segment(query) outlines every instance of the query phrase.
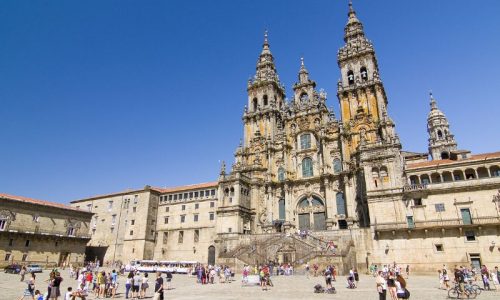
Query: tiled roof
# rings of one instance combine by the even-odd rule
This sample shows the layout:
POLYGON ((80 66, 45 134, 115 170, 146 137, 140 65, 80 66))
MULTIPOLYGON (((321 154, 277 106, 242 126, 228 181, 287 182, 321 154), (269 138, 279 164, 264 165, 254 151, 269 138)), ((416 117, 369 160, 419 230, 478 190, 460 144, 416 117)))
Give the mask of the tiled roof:
POLYGON ((6 199, 20 202, 46 206, 52 207, 69 210, 82 212, 85 213, 89 213, 81 210, 64 204, 47 201, 30 198, 21 196, 10 195, 8 194, 0 193, 0 199, 6 199))
POLYGON ((456 164, 460 164, 466 162, 470 162, 477 161, 494 158, 500 158, 500 152, 494 152, 492 153, 486 153, 473 155, 469 158, 458 160, 452 160, 448 159, 440 160, 435 160, 410 164, 407 165, 407 169, 412 169, 425 167, 449 165, 456 164))
MULTIPOLYGON (((71 201, 70 203, 75 203, 87 201, 101 198, 105 198, 115 196, 125 195, 130 194, 143 192, 148 190, 148 187, 146 187, 142 189, 129 189, 119 192, 110 193, 91 196, 87 198, 79 199, 71 201)), ((161 194, 162 188, 153 187, 149 187, 149 189, 155 191, 161 194)))
POLYGON ((195 184, 182 186, 165 188, 163 189, 159 189, 160 192, 163 193, 179 192, 180 191, 190 190, 208 188, 216 187, 218 184, 218 182, 209 182, 205 183, 195 184))

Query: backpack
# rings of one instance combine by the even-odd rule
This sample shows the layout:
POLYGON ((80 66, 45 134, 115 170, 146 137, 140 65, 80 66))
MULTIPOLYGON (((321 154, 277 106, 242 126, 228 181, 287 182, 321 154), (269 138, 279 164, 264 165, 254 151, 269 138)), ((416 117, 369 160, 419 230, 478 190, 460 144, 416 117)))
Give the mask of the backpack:
POLYGON ((409 290, 405 288, 404 291, 405 292, 404 299, 409 299, 410 297, 410 292, 408 291, 409 290))

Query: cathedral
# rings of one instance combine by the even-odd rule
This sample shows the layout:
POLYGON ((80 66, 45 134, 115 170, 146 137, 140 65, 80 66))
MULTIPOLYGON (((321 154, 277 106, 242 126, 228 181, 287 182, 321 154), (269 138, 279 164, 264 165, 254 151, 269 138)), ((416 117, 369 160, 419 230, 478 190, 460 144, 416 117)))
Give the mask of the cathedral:
POLYGON ((448 120, 431 93, 429 113, 427 117, 428 153, 419 153, 404 151, 388 109, 388 103, 374 47, 365 35, 363 26, 350 2, 344 34, 344 45, 338 50, 337 60, 341 75, 337 85, 337 96, 340 106, 340 116, 327 107, 327 94, 316 85, 302 58, 290 100, 286 98, 285 89, 280 81, 266 32, 254 75, 247 83, 248 96, 243 115, 244 132, 232 165, 228 168, 223 162, 217 182, 172 188, 158 188, 150 187, 73 201, 71 205, 95 212, 95 219, 88 225, 92 238, 88 245, 90 255, 105 260, 155 259, 160 260, 194 260, 206 263, 223 263, 236 266, 272 261, 299 264, 310 262, 338 264, 342 271, 356 265, 361 271, 371 264, 401 263, 419 271, 432 271, 443 264, 500 264, 500 152, 475 154, 459 149, 448 120), (116 237, 105 234, 111 225, 118 227, 116 237), (114 214, 112 224, 109 214, 114 214))

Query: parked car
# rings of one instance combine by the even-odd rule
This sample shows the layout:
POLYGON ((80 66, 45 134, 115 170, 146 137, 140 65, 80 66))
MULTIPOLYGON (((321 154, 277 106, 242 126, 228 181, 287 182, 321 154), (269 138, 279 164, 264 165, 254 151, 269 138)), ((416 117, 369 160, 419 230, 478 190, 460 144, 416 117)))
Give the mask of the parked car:
POLYGON ((22 266, 18 264, 11 264, 4 268, 5 273, 18 274, 21 270, 22 266))
POLYGON ((40 265, 34 264, 29 264, 28 266, 27 264, 26 270, 27 268, 27 273, 42 273, 43 271, 42 272, 42 267, 40 265))

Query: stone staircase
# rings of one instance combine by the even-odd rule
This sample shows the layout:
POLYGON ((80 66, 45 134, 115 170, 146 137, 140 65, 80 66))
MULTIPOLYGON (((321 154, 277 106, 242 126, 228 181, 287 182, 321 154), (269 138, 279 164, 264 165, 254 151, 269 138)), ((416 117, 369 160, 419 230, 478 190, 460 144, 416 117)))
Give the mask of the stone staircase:
POLYGON ((299 266, 309 261, 322 259, 326 261, 335 258, 337 262, 340 260, 344 267, 351 268, 347 265, 352 265, 354 256, 352 256, 354 243, 349 239, 343 239, 336 237, 330 237, 327 239, 324 237, 317 237, 314 233, 304 236, 300 236, 296 234, 275 233, 271 234, 254 235, 247 237, 240 241, 238 245, 226 253, 221 253, 218 258, 229 259, 236 259, 245 264, 254 265, 275 261, 280 253, 293 253, 290 263, 295 266, 299 266), (334 251, 327 249, 328 240, 334 241, 338 248, 334 251))

